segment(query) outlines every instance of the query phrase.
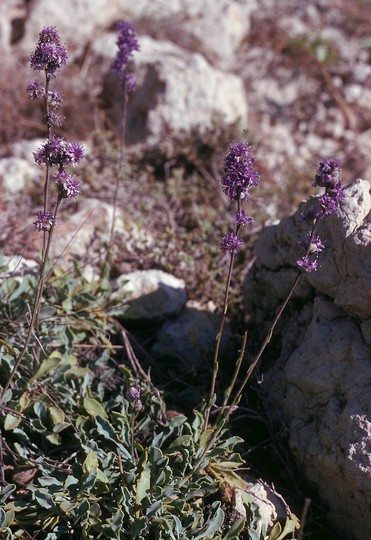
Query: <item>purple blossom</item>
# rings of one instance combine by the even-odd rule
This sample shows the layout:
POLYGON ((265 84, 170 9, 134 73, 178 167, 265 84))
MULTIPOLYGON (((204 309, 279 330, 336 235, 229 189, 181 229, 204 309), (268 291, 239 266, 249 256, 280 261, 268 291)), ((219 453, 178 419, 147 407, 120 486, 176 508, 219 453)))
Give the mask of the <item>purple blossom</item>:
POLYGON ((36 80, 32 83, 27 83, 26 88, 27 94, 30 99, 39 99, 44 97, 45 95, 45 86, 38 80, 36 80))
POLYGON ((50 127, 51 126, 61 126, 65 117, 64 117, 55 109, 50 109, 48 117, 50 127))
POLYGON ((253 218, 247 216, 245 211, 244 210, 240 210, 235 216, 235 218, 237 226, 240 226, 246 224, 250 224, 253 220, 253 218))
POLYGON ((314 180, 313 186, 323 187, 327 189, 333 189, 337 187, 340 182, 340 172, 341 164, 340 159, 334 158, 332 159, 322 159, 319 164, 315 177, 315 182, 314 180))
POLYGON ((322 252, 325 248, 324 243, 323 245, 322 241, 318 235, 315 235, 310 232, 308 232, 305 240, 301 240, 299 243, 306 251, 309 254, 316 254, 322 252))
POLYGON ((128 91, 133 91, 136 87, 136 82, 133 76, 127 73, 128 64, 134 52, 135 51, 139 51, 140 49, 133 25, 129 22, 125 21, 120 21, 117 26, 118 36, 116 43, 118 48, 116 55, 112 64, 112 68, 120 77, 122 82, 126 87, 128 91))
POLYGON ((70 174, 63 170, 60 170, 55 176, 61 199, 62 198, 74 198, 76 201, 80 193, 81 187, 81 182, 79 178, 74 174, 70 174))
POLYGON ((129 401, 134 402, 139 400, 142 392, 141 388, 140 388, 136 385, 132 386, 128 389, 126 396, 129 401))
POLYGON ((254 166, 255 159, 250 154, 251 147, 244 143, 239 142, 231 145, 224 162, 224 175, 221 181, 224 193, 232 200, 241 200, 247 197, 250 188, 258 184, 260 180, 260 177, 254 166))
POLYGON ((133 93, 137 89, 138 85, 137 81, 133 75, 134 74, 128 73, 124 75, 124 81, 125 87, 128 93, 133 93))
POLYGON ((296 261, 296 264, 304 270, 308 272, 312 271, 316 271, 318 267, 318 259, 317 257, 311 261, 308 255, 307 254, 300 259, 296 261))
POLYGON ((35 227, 35 230, 40 231, 48 231, 49 229, 52 225, 54 221, 54 217, 51 211, 38 211, 37 214, 37 218, 35 222, 33 223, 35 227))
POLYGON ((244 242, 239 238, 237 234, 233 232, 228 232, 230 233, 225 234, 222 239, 220 243, 220 247, 222 252, 232 254, 236 254, 240 245, 244 242))
POLYGON ((83 145, 79 143, 74 143, 68 142, 66 146, 66 152, 69 156, 70 162, 73 165, 75 165, 84 157, 85 153, 83 145))
POLYGON ((63 138, 53 136, 39 149, 33 153, 35 162, 38 164, 45 164, 51 166, 57 166, 61 169, 68 164, 74 165, 84 157, 84 149, 80 143, 73 143, 65 141, 63 138))
POLYGON ((325 193, 313 201, 312 205, 307 211, 302 213, 303 220, 312 224, 312 230, 307 235, 306 239, 298 243, 305 249, 305 254, 300 260, 296 261, 297 265, 307 271, 316 270, 318 267, 318 255, 325 247, 320 238, 313 233, 319 220, 334 213, 337 209, 341 200, 344 196, 341 184, 340 173, 341 162, 337 159, 322 159, 319 164, 315 177, 315 181, 313 185, 325 188, 325 193))
POLYGON ((32 69, 44 71, 49 78, 55 77, 56 70, 66 64, 68 56, 66 48, 61 43, 58 30, 53 26, 49 27, 45 27, 40 33, 38 43, 34 52, 30 56, 30 64, 32 69))
POLYGON ((126 396, 128 400, 133 407, 135 411, 140 411, 143 407, 142 403, 140 399, 140 398, 142 391, 136 384, 128 389, 126 396))
POLYGON ((49 101, 52 106, 56 107, 61 105, 63 101, 63 97, 61 93, 57 91, 53 90, 49 90, 48 93, 48 97, 49 101))

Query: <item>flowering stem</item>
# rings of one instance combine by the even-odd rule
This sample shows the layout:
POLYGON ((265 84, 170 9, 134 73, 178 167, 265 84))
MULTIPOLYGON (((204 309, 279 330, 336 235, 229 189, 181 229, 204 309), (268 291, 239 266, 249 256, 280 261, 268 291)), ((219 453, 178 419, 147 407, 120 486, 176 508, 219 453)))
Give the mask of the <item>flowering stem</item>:
POLYGON ((233 267, 234 259, 234 255, 232 252, 230 259, 225 290, 224 296, 223 307, 223 311, 219 329, 216 339, 216 343, 213 362, 213 367, 211 383, 208 406, 206 410, 205 415, 204 430, 207 429, 208 424, 212 406, 213 402, 213 398, 215 391, 216 381, 219 369, 219 355, 220 347, 224 329, 228 307, 228 301, 231 279, 233 267))
POLYGON ((26 354, 39 314, 40 305, 45 283, 46 273, 46 267, 52 239, 55 227, 57 214, 61 200, 60 196, 58 198, 55 207, 52 224, 49 231, 47 243, 43 259, 41 265, 39 280, 37 285, 34 302, 32 310, 31 319, 26 337, 25 342, 17 360, 3 389, 0 398, 2 400, 26 354))
MULTIPOLYGON (((260 359, 271 339, 274 330, 282 314, 293 294, 302 276, 302 272, 299 272, 287 296, 279 308, 266 336, 260 348, 253 361, 250 365, 243 380, 240 385, 233 400, 232 401, 224 417, 225 423, 228 419, 231 413, 234 409, 245 387, 260 359)), ((216 421, 221 420, 219 417, 216 421)), ((221 418, 221 413, 219 415, 221 418)))
POLYGON ((122 114, 120 128, 120 157, 118 166, 118 170, 116 172, 116 178, 114 190, 113 201, 113 209, 109 235, 108 239, 107 254, 105 261, 107 265, 110 261, 112 254, 112 249, 114 237, 114 232, 116 224, 117 204, 121 171, 125 164, 125 137, 126 119, 127 111, 128 95, 126 87, 126 82, 124 82, 123 97, 122 114))
POLYGON ((239 374, 243 359, 246 348, 247 340, 247 330, 243 336, 242 345, 239 357, 238 357, 233 375, 231 382, 228 387, 225 393, 224 399, 218 416, 220 418, 223 416, 225 408, 227 407, 229 399, 235 385, 237 378, 239 374))
MULTIPOLYGON (((198 469, 208 452, 213 446, 218 439, 224 427, 229 419, 240 399, 243 391, 254 370, 271 339, 272 335, 277 323, 296 288, 303 273, 299 272, 286 298, 279 308, 267 334, 255 358, 249 367, 244 378, 239 387, 231 403, 227 406, 228 400, 234 386, 241 363, 244 355, 247 337, 247 333, 244 334, 243 346, 239 357, 237 361, 235 373, 229 386, 221 409, 219 413, 211 436, 201 454, 192 468, 192 471, 185 478, 180 481, 179 486, 184 485, 198 469)), ((204 425, 204 430, 208 427, 204 425)))

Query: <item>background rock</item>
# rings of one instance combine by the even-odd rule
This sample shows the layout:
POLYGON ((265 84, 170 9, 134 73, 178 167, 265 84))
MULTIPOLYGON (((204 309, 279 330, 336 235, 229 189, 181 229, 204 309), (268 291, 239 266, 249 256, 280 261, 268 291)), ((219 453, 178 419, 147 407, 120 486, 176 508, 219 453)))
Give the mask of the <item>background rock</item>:
POLYGON ((27 183, 37 180, 41 174, 39 168, 35 165, 30 164, 26 159, 15 157, 6 158, 0 159, 0 182, 5 192, 10 196, 18 194, 24 189, 27 183))
MULTIPOLYGON (((127 125, 127 142, 133 143, 146 141, 151 144, 181 132, 190 132, 192 128, 209 129, 216 118, 227 124, 232 124, 238 120, 246 124, 247 116, 247 102, 242 80, 237 76, 212 67, 202 54, 189 52, 168 41, 156 41, 144 35, 140 40, 141 50, 136 59, 136 75, 140 88, 131 96, 127 125)), ((108 73, 105 86, 104 95, 115 123, 120 117, 120 89, 117 84, 117 79, 108 73)), ((110 34, 95 42, 93 50, 105 59, 104 65, 108 65, 115 54, 115 34, 110 34)))
POLYGON ((59 4, 41 0, 6 0, 0 15, 0 47, 3 52, 2 104, 6 121, 1 126, 0 143, 26 134, 39 135, 42 128, 41 117, 38 130, 34 113, 29 113, 25 93, 19 88, 33 76, 27 64, 28 55, 34 48, 42 25, 57 25, 70 54, 70 65, 63 71, 69 79, 67 96, 72 94, 71 101, 65 104, 76 117, 65 127, 82 138, 95 127, 102 114, 112 113, 113 81, 106 88, 112 95, 102 99, 112 59, 109 55, 102 60, 102 41, 115 42, 115 23, 121 19, 131 20, 136 27, 143 52, 135 54, 134 64, 151 67, 136 98, 135 115, 131 119, 131 142, 145 142, 147 137, 161 138, 168 128, 185 129, 194 124, 188 117, 199 118, 201 127, 210 122, 210 112, 222 112, 227 123, 240 116, 241 127, 256 144, 262 162, 276 182, 286 182, 294 173, 300 177, 323 155, 337 154, 344 162, 344 169, 353 177, 370 177, 369 134, 371 116, 370 55, 368 32, 370 13, 362 2, 328 5, 319 3, 304 5, 293 2, 278 3, 271 0, 232 1, 190 0, 165 3, 161 0, 141 0, 131 3, 120 0, 90 2, 67 0, 59 4), (179 80, 180 100, 174 99, 174 83, 169 74, 179 73, 183 66, 185 70, 179 80), (143 127, 145 111, 151 111, 156 118, 156 128, 152 118, 149 129, 143 127), (153 89, 157 99, 156 114, 147 105, 153 89), (217 82, 221 90, 216 94, 213 88, 217 82), (172 113, 163 105, 171 103, 172 113), (208 75, 214 81, 209 89, 208 75))
POLYGON ((183 280, 178 279, 171 275, 159 270, 149 270, 145 271, 137 271, 121 275, 117 282, 117 285, 127 305, 127 309, 123 316, 123 321, 154 321, 178 315, 184 307, 186 300, 185 284, 183 280))
MULTIPOLYGON (((181 313, 176 319, 168 321, 162 326, 156 337, 156 342, 152 348, 154 359, 169 358, 169 357, 183 365, 183 370, 197 370, 201 363, 209 360, 211 365, 213 354, 215 350, 216 338, 220 325, 221 314, 217 313, 212 313, 201 308, 194 301, 189 301, 181 313)), ((220 356, 225 360, 231 357, 231 351, 235 351, 231 341, 232 335, 227 323, 222 339, 220 356)))
MULTIPOLYGON (((285 314, 278 331, 278 355, 265 377, 265 390, 270 400, 283 414, 290 436, 290 445, 307 478, 317 486, 321 495, 327 502, 333 522, 351 538, 363 539, 371 535, 371 406, 369 398, 371 386, 370 321, 371 317, 370 286, 371 267, 370 248, 371 240, 369 216, 371 209, 370 186, 367 181, 359 180, 344 190, 346 196, 339 212, 321 221, 318 233, 327 246, 321 257, 318 271, 305 274, 285 314)), ((246 304, 256 323, 266 326, 291 286, 297 273, 293 266, 300 255, 298 240, 304 236, 306 226, 300 219, 301 212, 310 205, 309 201, 300 206, 296 214, 263 231, 258 242, 257 259, 244 284, 246 304)))

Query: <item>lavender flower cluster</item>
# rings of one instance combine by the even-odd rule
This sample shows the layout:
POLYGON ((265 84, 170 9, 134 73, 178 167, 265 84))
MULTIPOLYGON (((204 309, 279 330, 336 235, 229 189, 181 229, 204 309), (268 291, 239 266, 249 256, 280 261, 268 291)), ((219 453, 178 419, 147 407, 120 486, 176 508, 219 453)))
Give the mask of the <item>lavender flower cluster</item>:
MULTIPOLYGON (((65 167, 69 165, 75 166, 84 156, 83 146, 79 143, 69 142, 60 137, 52 135, 51 130, 52 126, 61 125, 63 119, 59 114, 58 110, 63 101, 62 95, 55 90, 49 88, 50 80, 56 77, 57 70, 66 64, 68 56, 66 48, 62 45, 58 31, 54 26, 43 28, 40 34, 36 49, 30 56, 30 64, 32 69, 45 72, 45 84, 38 80, 27 84, 26 89, 30 99, 45 99, 46 119, 48 130, 48 140, 34 154, 34 160, 38 165, 45 164, 48 170, 53 167, 59 168, 54 176, 58 191, 58 199, 71 198, 76 200, 80 192, 81 182, 77 176, 66 171, 65 167)), ((55 220, 55 215, 49 210, 45 208, 37 213, 37 218, 34 224, 36 231, 49 231, 55 220)))
MULTIPOLYGON (((235 255, 243 242, 238 234, 240 227, 252 221, 240 207, 241 203, 247 200, 250 189, 258 184, 260 180, 259 174, 255 168, 255 160, 251 153, 251 147, 244 143, 239 142, 231 145, 224 161, 224 174, 221 181, 223 191, 231 201, 237 202, 237 211, 234 230, 229 232, 223 236, 220 245, 222 251, 231 255, 235 255)), ((344 196, 341 184, 340 173, 341 165, 339 159, 322 159, 319 164, 315 177, 314 186, 325 188, 325 193, 316 199, 310 209, 302 216, 303 220, 312 226, 305 239, 301 240, 300 244, 305 251, 303 257, 296 261, 297 265, 305 271, 310 271, 318 269, 318 256, 325 248, 321 239, 315 232, 316 226, 321 219, 332 214, 339 206, 340 201, 344 196)))
POLYGON ((32 69, 45 72, 47 79, 54 78, 57 70, 66 64, 68 58, 68 54, 66 49, 61 42, 58 31, 53 25, 49 27, 45 27, 40 33, 38 43, 34 52, 30 56, 30 62, 32 69))
POLYGON ((340 160, 336 159, 324 159, 320 161, 315 177, 314 186, 325 188, 325 193, 316 199, 313 206, 306 212, 302 214, 303 220, 311 225, 311 230, 305 239, 300 241, 300 245, 305 249, 305 255, 295 263, 305 271, 317 270, 319 253, 323 251, 325 247, 320 238, 315 233, 316 226, 321 219, 334 213, 339 206, 341 200, 344 196, 341 184, 340 174, 341 166, 340 160))
POLYGON ((231 254, 236 254, 239 247, 243 242, 238 235, 241 226, 252 222, 252 218, 247 216, 244 210, 240 208, 241 202, 247 200, 250 189, 258 184, 260 180, 260 176, 254 166, 255 159, 251 154, 251 147, 245 143, 239 142, 231 145, 224 161, 224 174, 221 181, 223 191, 231 201, 237 201, 237 212, 235 216, 235 225, 234 230, 224 235, 220 244, 221 250, 225 253, 231 254))
POLYGON ((139 51, 140 49, 134 29, 133 25, 129 22, 124 21, 120 21, 117 26, 118 36, 116 43, 118 48, 116 55, 112 64, 112 68, 119 76, 123 86, 127 92, 132 92, 136 90, 137 86, 137 82, 132 73, 128 72, 128 65, 133 55, 134 51, 139 51))
POLYGON ((127 391, 126 396, 129 402, 135 411, 140 411, 143 407, 142 403, 140 399, 142 393, 142 389, 137 386, 139 385, 135 385, 130 387, 127 391))

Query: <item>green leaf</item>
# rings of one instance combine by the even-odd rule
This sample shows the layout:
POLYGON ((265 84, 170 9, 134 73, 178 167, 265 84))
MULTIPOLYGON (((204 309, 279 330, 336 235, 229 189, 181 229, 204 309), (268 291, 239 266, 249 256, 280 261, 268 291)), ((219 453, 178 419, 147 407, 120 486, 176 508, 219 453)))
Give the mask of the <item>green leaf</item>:
POLYGON ((8 413, 5 418, 4 425, 4 429, 7 431, 11 431, 18 427, 22 420, 22 417, 19 415, 14 415, 10 413, 8 413))
POLYGON ((3 529, 6 525, 5 526, 6 520, 6 516, 5 512, 1 507, 0 510, 0 530, 3 529))
POLYGON ((75 502, 69 501, 63 501, 63 502, 59 504, 59 507, 62 512, 66 514, 69 514, 78 504, 78 502, 74 501, 75 502))
POLYGON ((278 523, 275 524, 269 536, 268 540, 283 540, 289 534, 293 533, 296 529, 300 529, 300 523, 295 515, 291 514, 286 520, 285 525, 283 531, 280 524, 278 523))
POLYGON ((61 486, 62 488, 62 484, 60 481, 53 477, 43 476, 38 479, 38 481, 42 487, 57 486, 61 486))
POLYGON ((96 399, 88 397, 84 397, 83 404, 85 409, 89 415, 93 417, 97 417, 98 416, 102 418, 107 419, 108 417, 104 408, 101 403, 96 400, 96 399))
POLYGON ((35 491, 34 496, 35 500, 37 501, 39 505, 46 509, 48 509, 55 508, 55 504, 48 490, 42 488, 40 489, 35 491))
POLYGON ((246 490, 246 481, 241 478, 235 471, 229 469, 225 469, 217 463, 213 463, 209 465, 209 472, 212 474, 220 481, 228 483, 231 487, 238 488, 242 490, 246 490))
POLYGON ((99 465, 98 463, 98 459, 95 452, 91 449, 88 453, 86 458, 83 463, 83 471, 89 473, 93 470, 94 470, 98 469, 99 465))
POLYGON ((148 465, 147 458, 148 460, 147 452, 145 451, 142 458, 140 466, 142 467, 142 472, 140 473, 138 481, 136 485, 136 503, 139 508, 141 502, 146 495, 150 488, 150 471, 148 465))
POLYGON ((29 405, 30 403, 30 396, 28 392, 24 392, 21 396, 19 400, 19 405, 20 411, 24 411, 29 405))
POLYGON ((54 406, 50 406, 49 409, 49 413, 54 425, 61 424, 63 423, 65 419, 65 415, 63 411, 59 408, 54 406))
POLYGON ((244 528, 245 524, 245 519, 243 518, 239 518, 237 519, 236 519, 227 533, 223 538, 222 540, 238 540, 240 534, 244 528))
POLYGON ((14 484, 8 484, 7 486, 3 488, 0 492, 0 501, 1 503, 5 503, 8 498, 13 492, 16 488, 16 485, 14 484))
POLYGON ((141 538, 141 534, 146 528, 147 524, 146 519, 146 517, 136 518, 129 532, 130 535, 132 540, 137 540, 141 538))
POLYGON ((215 506, 218 505, 213 515, 211 515, 206 525, 201 530, 200 534, 194 537, 193 540, 199 540, 208 536, 212 536, 212 535, 219 530, 223 523, 224 519, 224 513, 220 506, 220 502, 217 502, 215 506))
POLYGON ((0 509, 0 531, 5 529, 7 528, 14 523, 15 517, 15 513, 13 509, 11 509, 7 511, 4 511, 1 507, 0 509))
POLYGON ((204 449, 208 443, 210 439, 214 433, 214 429, 208 428, 202 434, 200 438, 200 447, 204 449))
POLYGON ((60 364, 62 359, 61 354, 55 351, 47 358, 42 362, 34 376, 30 379, 29 384, 42 377, 46 375, 56 368, 60 364))
POLYGON ((57 446, 61 444, 61 440, 60 436, 56 433, 51 433, 46 436, 46 438, 50 443, 55 445, 57 446))

